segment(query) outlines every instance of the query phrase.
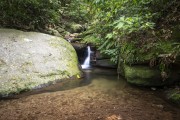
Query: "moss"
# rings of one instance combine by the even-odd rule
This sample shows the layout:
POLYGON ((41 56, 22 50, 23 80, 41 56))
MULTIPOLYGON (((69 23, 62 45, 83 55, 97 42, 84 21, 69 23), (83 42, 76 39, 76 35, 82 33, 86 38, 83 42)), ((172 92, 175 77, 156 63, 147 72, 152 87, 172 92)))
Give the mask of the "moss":
MULTIPOLYGON (((9 65, 2 60, 1 59, 7 59, 5 58, 1 58, 0 60, 0 66, 4 71, 7 70, 6 74, 8 74, 8 76, 6 76, 3 72, 0 76, 0 95, 6 96, 7 95, 37 88, 41 88, 44 84, 48 84, 50 82, 54 82, 61 79, 68 78, 75 75, 80 74, 81 71, 79 71, 78 64, 77 56, 75 51, 71 44, 62 38, 52 36, 34 32, 24 32, 16 30, 6 29, 0 29, 0 32, 2 32, 5 38, 9 41, 8 45, 10 44, 9 43, 20 45, 15 47, 14 49, 19 48, 21 48, 21 44, 23 46, 23 50, 27 45, 27 49, 31 48, 34 49, 39 49, 35 47, 42 47, 40 46, 32 46, 35 38, 39 38, 38 41, 40 45, 43 45, 50 49, 42 54, 38 54, 41 55, 39 59, 37 54, 30 54, 28 50, 20 51, 27 55, 28 53, 29 58, 23 58, 15 64, 13 63, 9 65), (32 40, 30 46, 28 46, 28 42, 24 42, 25 37, 32 40), (12 70, 8 70, 10 65, 16 67, 11 67, 14 69, 12 70), (17 39, 18 40, 14 43, 14 38, 16 38, 15 40, 17 39), (49 56, 48 55, 53 52, 53 54, 49 56), (48 54, 43 54, 45 53, 50 53, 48 54), (7 66, 3 65, 7 64, 7 66), (56 66, 53 65, 56 64, 56 66), (39 63, 41 64, 36 64, 39 63), (40 66, 43 65, 45 66, 40 66)), ((20 49, 17 49, 17 51, 10 51, 14 54, 18 54, 16 52, 20 49)), ((16 56, 12 59, 19 59, 16 56)))
POLYGON ((180 90, 176 89, 169 91, 167 95, 167 98, 172 102, 176 104, 180 107, 180 90))
MULTIPOLYGON (((62 71, 58 70, 55 72, 48 73, 46 74, 42 74, 38 76, 43 77, 51 77, 59 75, 62 76, 69 76, 70 75, 69 72, 65 71, 67 70, 62 71)), ((61 79, 60 77, 59 79, 61 79)))
POLYGON ((28 62, 24 62, 21 66, 22 73, 23 71, 24 73, 27 72, 27 68, 33 65, 33 64, 32 60, 30 63, 30 61, 28 62))
POLYGON ((0 59, 0 67, 6 64, 4 61, 5 60, 0 59))
POLYGON ((127 76, 129 78, 135 78, 139 77, 144 78, 152 78, 154 76, 160 75, 160 72, 157 70, 155 70, 145 66, 132 66, 124 65, 125 72, 125 76, 127 76))
POLYGON ((64 33, 65 31, 66 30, 60 27, 58 27, 57 30, 59 33, 64 33))
POLYGON ((141 78, 137 79, 133 79, 129 78, 126 80, 128 80, 128 84, 129 83, 140 86, 155 86, 151 84, 150 85, 149 81, 141 78))
POLYGON ((74 52, 74 50, 70 43, 65 40, 61 38, 53 38, 49 40, 49 42, 50 40, 49 45, 55 48, 61 49, 61 51, 63 46, 65 49, 71 50, 69 51, 74 52))
POLYGON ((160 70, 159 70, 155 68, 151 68, 147 66, 138 65, 134 65, 130 66, 125 64, 123 64, 123 72, 125 77, 129 83, 134 84, 140 86, 159 86, 170 85, 174 84, 174 83, 179 81, 179 75, 175 72, 169 72, 168 74, 168 78, 165 80, 163 80, 162 76, 161 78, 161 74, 160 70))
POLYGON ((81 32, 83 28, 82 25, 74 23, 73 22, 70 26, 71 30, 71 32, 76 32, 74 33, 78 32, 81 32))
POLYGON ((125 77, 129 83, 141 86, 158 86, 162 85, 163 80, 162 82, 161 77, 161 76, 159 71, 155 69, 152 69, 148 67, 144 66, 132 66, 124 65, 124 71, 125 77))
POLYGON ((19 76, 15 76, 11 78, 11 80, 5 83, 4 84, 0 90, 0 96, 6 96, 12 94, 17 94, 23 91, 27 91, 31 89, 32 89, 35 84, 36 83, 32 82, 31 81, 26 79, 26 81, 22 78, 19 77, 19 76))

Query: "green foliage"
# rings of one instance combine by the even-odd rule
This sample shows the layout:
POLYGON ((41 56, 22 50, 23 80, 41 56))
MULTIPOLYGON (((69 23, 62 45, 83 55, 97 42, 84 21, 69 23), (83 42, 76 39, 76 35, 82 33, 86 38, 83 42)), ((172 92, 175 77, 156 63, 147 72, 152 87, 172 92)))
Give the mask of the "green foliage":
POLYGON ((91 43, 98 46, 100 43, 100 38, 96 37, 98 36, 90 35, 88 35, 84 37, 83 42, 86 43, 91 43))
MULTIPOLYGON (((147 21, 147 20, 140 16, 127 17, 123 16, 118 19, 120 20, 116 20, 114 23, 115 27, 114 26, 114 31, 115 31, 121 34, 121 36, 128 35, 134 32, 140 32, 138 31, 149 29, 149 28, 152 29, 154 28, 154 23, 152 22, 147 21)), ((146 15, 147 18, 151 17, 151 15, 146 15)))
POLYGON ((177 89, 174 89, 167 91, 167 98, 172 102, 176 104, 180 107, 180 91, 177 87, 177 89))
MULTIPOLYGON (((179 43, 174 43, 174 41, 165 41, 165 38, 170 38, 170 32, 163 37, 162 38, 160 33, 156 28, 158 27, 160 18, 165 16, 169 13, 171 15, 168 10, 175 6, 176 8, 179 4, 178 0, 170 1, 172 0, 158 0, 160 1, 154 0, 84 0, 88 5, 89 14, 92 16, 90 20, 91 20, 90 31, 93 31, 93 35, 98 36, 101 38, 98 42, 99 50, 103 53, 111 57, 111 60, 114 62, 122 61, 126 63, 131 64, 145 61, 149 61, 159 59, 159 55, 166 54, 171 55, 160 58, 159 65, 162 66, 164 65, 166 67, 167 59, 175 58, 168 63, 172 63, 176 57, 180 54, 179 47, 179 43)), ((177 9, 173 11, 177 14, 177 9)), ((164 31, 172 31, 170 30, 163 30, 164 31)), ((173 18, 176 19, 178 18, 173 18)))
POLYGON ((87 22, 88 18, 88 11, 86 10, 87 8, 87 4, 84 3, 83 0, 61 0, 62 7, 61 11, 62 17, 63 15, 66 19, 67 17, 69 21, 70 20, 74 22, 80 23, 81 22, 87 22))
POLYGON ((59 10, 60 4, 59 0, 18 0, 1 0, 0 3, 0 17, 1 15, 0 22, 2 26, 5 26, 18 28, 29 29, 33 29, 39 27, 43 27, 48 24, 55 24, 59 19, 59 10))
POLYGON ((80 23, 80 21, 84 21, 88 20, 86 18, 87 12, 85 8, 87 6, 83 5, 83 4, 82 0, 1 0, 0 3, 0 26, 7 27, 22 29, 31 30, 40 29, 38 28, 52 27, 52 28, 59 25, 65 25, 66 20, 68 25, 68 22, 76 22, 80 23))
POLYGON ((138 58, 134 58, 138 55, 136 55, 137 51, 137 49, 134 49, 137 47, 132 43, 124 42, 126 43, 122 44, 120 48, 121 58, 122 59, 124 63, 128 63, 129 64, 134 63, 138 61, 138 58))
MULTIPOLYGON (((159 55, 164 54, 169 54, 170 59, 175 57, 180 54, 180 47, 179 42, 171 44, 164 42, 165 40, 168 41, 171 36, 172 31, 169 29, 165 29, 166 24, 169 24, 174 21, 178 21, 180 19, 177 17, 172 17, 175 15, 179 16, 178 7, 180 3, 178 0, 111 0, 45 0, 0 0, 0 17, 0 25, 3 26, 13 27, 23 29, 36 29, 40 27, 43 28, 43 27, 56 24, 57 25, 62 25, 62 28, 68 28, 69 22, 76 22, 80 24, 87 22, 88 29, 85 34, 87 35, 84 39, 84 43, 92 43, 99 47, 100 52, 109 56, 113 62, 117 63, 121 60, 129 64, 139 62, 146 61, 150 61, 159 58, 159 55), (157 30, 160 26, 162 30, 157 30), (162 33, 164 33, 164 37, 161 37, 162 33), (161 23, 162 20, 167 22, 161 23)), ((160 60, 160 67, 161 65, 163 70, 167 59, 167 55, 160 60)))
MULTIPOLYGON (((92 1, 86 0, 87 4, 88 4, 92 7, 89 8, 89 13, 93 16, 92 19, 91 29, 94 29, 94 33, 98 36, 100 36, 101 40, 99 50, 101 50, 101 52, 106 54, 110 56, 113 61, 117 63, 118 60, 121 47, 125 47, 128 48, 128 46, 123 46, 129 44, 123 44, 124 42, 122 41, 126 40, 131 37, 135 33, 136 33, 150 29, 153 29, 155 25, 153 21, 151 21, 154 15, 147 6, 152 0, 151 1, 147 0, 142 0, 138 1, 134 0, 135 1, 123 0, 110 0, 112 1, 104 0, 94 0, 92 1)), ((132 50, 131 48, 129 51, 132 50)), ((133 53, 132 51, 131 54, 133 53)))

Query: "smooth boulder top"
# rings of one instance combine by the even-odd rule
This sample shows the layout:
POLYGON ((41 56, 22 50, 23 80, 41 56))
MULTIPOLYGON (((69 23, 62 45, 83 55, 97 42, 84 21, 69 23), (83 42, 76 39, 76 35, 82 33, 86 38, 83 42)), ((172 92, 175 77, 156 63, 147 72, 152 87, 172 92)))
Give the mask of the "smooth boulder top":
POLYGON ((38 87, 43 84, 60 79, 67 78, 80 73, 78 66, 78 62, 76 53, 72 45, 62 38, 49 35, 41 33, 33 32, 25 32, 17 30, 11 29, 0 29, 0 95, 7 95, 11 93, 17 93, 21 91, 26 90, 32 89, 38 87))

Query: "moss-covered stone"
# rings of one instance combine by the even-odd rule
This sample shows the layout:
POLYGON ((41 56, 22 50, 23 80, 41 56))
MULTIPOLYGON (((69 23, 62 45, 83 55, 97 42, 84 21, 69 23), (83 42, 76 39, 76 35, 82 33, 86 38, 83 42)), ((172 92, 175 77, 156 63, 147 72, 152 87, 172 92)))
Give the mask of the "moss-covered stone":
POLYGON ((129 83, 130 83, 142 86, 151 86, 158 85, 156 84, 160 81, 158 80, 158 81, 154 79, 159 79, 160 79, 160 75, 159 71, 150 69, 148 67, 142 66, 132 66, 124 65, 124 71, 125 77, 129 83))
POLYGON ((60 27, 59 27, 55 29, 60 33, 64 33, 65 31, 66 30, 60 27))
POLYGON ((162 76, 161 78, 161 73, 158 69, 154 69, 147 66, 142 66, 138 65, 134 66, 129 66, 124 64, 123 66, 124 68, 124 75, 127 80, 127 82, 140 86, 160 86, 173 84, 176 81, 178 81, 178 77, 179 77, 177 74, 173 73, 169 73, 169 75, 167 79, 165 80, 163 80, 162 76))
POLYGON ((180 90, 179 89, 176 89, 168 91, 166 96, 168 100, 169 100, 173 103, 179 106, 180 108, 180 90))
POLYGON ((40 33, 32 32, 25 32, 17 30, 9 29, 0 29, 0 43, 1 41, 0 48, 0 69, 1 67, 0 76, 0 95, 5 96, 12 93, 18 93, 25 90, 30 90, 47 83, 66 78, 80 74, 80 69, 79 71, 77 56, 75 51, 71 44, 62 38, 49 35, 40 33))
POLYGON ((74 23, 73 22, 70 26, 70 30, 71 28, 70 32, 74 33, 78 33, 83 31, 83 29, 82 25, 74 23))

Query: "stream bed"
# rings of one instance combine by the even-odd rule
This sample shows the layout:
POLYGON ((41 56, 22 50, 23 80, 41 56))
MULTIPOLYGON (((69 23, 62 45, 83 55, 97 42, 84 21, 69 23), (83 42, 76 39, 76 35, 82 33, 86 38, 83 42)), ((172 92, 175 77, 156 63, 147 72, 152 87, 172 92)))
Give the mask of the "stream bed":
POLYGON ((0 100, 0 120, 180 120, 180 109, 173 106, 158 96, 158 91, 153 91, 149 89, 144 90, 130 85, 121 77, 119 81, 117 78, 116 69, 94 68, 84 70, 85 76, 83 79, 73 80, 69 80, 65 83, 59 83, 37 90, 23 93, 19 95, 14 96, 9 99, 4 99, 0 100))

